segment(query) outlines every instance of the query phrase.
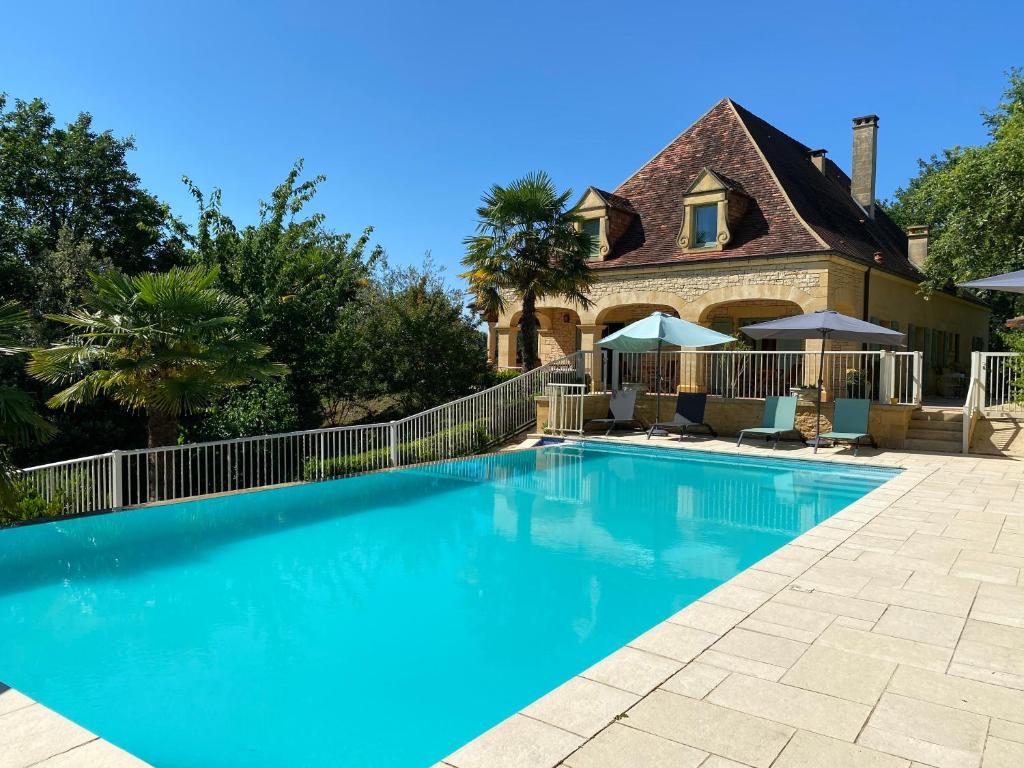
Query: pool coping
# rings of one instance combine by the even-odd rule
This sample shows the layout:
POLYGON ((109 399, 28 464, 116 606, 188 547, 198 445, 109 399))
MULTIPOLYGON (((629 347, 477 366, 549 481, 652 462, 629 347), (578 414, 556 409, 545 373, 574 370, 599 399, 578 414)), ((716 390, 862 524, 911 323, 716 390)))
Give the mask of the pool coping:
POLYGON ((1024 757, 1024 674, 1011 678, 999 666, 1000 647, 973 648, 969 664, 961 661, 961 636, 952 649, 922 641, 914 621, 928 622, 934 616, 967 626, 1020 626, 1020 664, 1024 660, 1024 463, 1015 458, 871 450, 854 457, 846 450, 789 447, 773 450, 716 439, 657 439, 631 436, 583 439, 592 441, 898 469, 902 472, 556 688, 445 757, 434 768, 609 768, 622 765, 731 767, 756 766, 873 766, 978 765, 989 749, 1024 757), (848 701, 817 681, 804 682, 790 674, 811 648, 824 657, 831 655, 873 672, 881 665, 890 673, 871 701, 848 701), (1014 599, 1020 598, 1021 617, 975 612, 978 594, 998 587, 1000 572, 951 572, 963 552, 982 552, 1008 563, 1014 599), (950 730, 977 726, 978 717, 988 718, 981 742, 968 749, 941 744, 944 734, 921 734, 916 708, 947 722, 950 730), (971 594, 952 608, 938 595, 905 587, 920 574, 920 583, 971 594), (813 708, 857 713, 844 733, 834 723, 816 722, 813 708), (931 673, 934 690, 966 688, 966 693, 943 694, 907 690, 906 678, 931 673), (887 634, 874 631, 885 615, 911 618, 903 637, 886 625, 887 634), (920 547, 921 541, 959 550, 952 563, 920 547), (971 477, 1003 482, 997 495, 986 496, 971 477), (1001 554, 1002 525, 1013 514, 1007 547, 1020 555, 1001 554), (920 609, 934 604, 963 615, 954 618, 920 609), (984 542, 945 535, 955 527, 958 535, 986 534, 984 542), (777 625, 764 619, 767 609, 784 616, 777 625), (908 702, 908 713, 894 715, 888 710, 908 702), (996 535, 983 527, 1003 518, 996 535), (910 541, 918 545, 912 556, 903 551, 910 541), (833 576, 850 573, 848 584, 833 576))

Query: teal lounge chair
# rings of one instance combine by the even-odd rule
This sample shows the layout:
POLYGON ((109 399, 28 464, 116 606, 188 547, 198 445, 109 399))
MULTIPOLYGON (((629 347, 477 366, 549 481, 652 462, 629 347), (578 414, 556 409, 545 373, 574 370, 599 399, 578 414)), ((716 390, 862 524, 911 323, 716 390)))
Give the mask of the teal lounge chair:
POLYGON ((741 444, 743 437, 748 434, 761 435, 765 436, 766 441, 774 438, 773 450, 775 449, 782 435, 788 432, 796 432, 802 442, 806 445, 806 441, 795 428, 795 421, 797 398, 790 396, 784 397, 775 396, 766 398, 762 423, 760 427, 747 428, 740 431, 737 447, 741 444))
POLYGON ((836 399, 831 431, 822 433, 819 437, 832 441, 833 445, 838 442, 848 442, 853 445, 855 457, 862 439, 867 438, 873 448, 878 446, 867 430, 869 418, 870 401, 866 399, 836 399))

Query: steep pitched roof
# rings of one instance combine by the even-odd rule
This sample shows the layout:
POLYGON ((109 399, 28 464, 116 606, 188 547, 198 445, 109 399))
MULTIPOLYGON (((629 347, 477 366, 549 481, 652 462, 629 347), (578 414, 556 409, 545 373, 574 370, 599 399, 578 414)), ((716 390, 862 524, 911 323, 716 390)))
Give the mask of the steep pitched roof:
POLYGON ((823 175, 809 159, 809 148, 728 99, 722 100, 616 189, 614 194, 629 201, 638 215, 613 248, 607 260, 592 265, 601 268, 833 251, 873 265, 873 255, 880 250, 884 256, 883 268, 917 280, 921 275, 907 260, 906 235, 879 209, 872 221, 849 194, 850 179, 830 160, 823 175), (712 253, 685 253, 675 242, 681 225, 683 194, 706 166, 748 194, 752 201, 743 218, 732 231, 732 240, 723 251, 712 253))

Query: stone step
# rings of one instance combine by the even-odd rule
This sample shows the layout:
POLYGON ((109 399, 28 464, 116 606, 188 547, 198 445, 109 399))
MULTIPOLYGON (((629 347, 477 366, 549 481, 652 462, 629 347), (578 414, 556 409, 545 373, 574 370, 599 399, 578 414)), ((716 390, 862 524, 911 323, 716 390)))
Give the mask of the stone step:
POLYGON ((962 422, 963 418, 962 410, 949 410, 945 409, 941 410, 929 410, 921 409, 915 411, 912 415, 912 421, 951 422, 962 422))
POLYGON ((951 441, 939 440, 915 439, 909 438, 904 441, 904 448, 908 450, 919 451, 925 451, 943 453, 960 453, 960 443, 955 443, 951 441))
POLYGON ((962 438, 962 430, 951 431, 945 430, 918 429, 912 424, 907 433, 907 439, 912 439, 943 442, 951 442, 960 445, 962 438))
POLYGON ((962 429, 962 421, 921 420, 916 419, 912 419, 909 425, 909 429, 920 430, 925 430, 935 433, 948 432, 959 433, 962 429))

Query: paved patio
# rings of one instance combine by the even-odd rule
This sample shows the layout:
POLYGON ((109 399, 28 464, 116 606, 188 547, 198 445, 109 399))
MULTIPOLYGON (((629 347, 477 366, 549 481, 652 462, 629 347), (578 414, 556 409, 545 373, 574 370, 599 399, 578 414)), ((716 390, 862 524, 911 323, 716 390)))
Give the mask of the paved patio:
MULTIPOLYGON (((903 768, 1022 768, 1024 758, 1024 461, 1000 458, 862 451, 859 458, 828 448, 817 459, 903 467, 906 471, 447 757, 436 768, 754 767, 903 768)), ((705 450, 737 451, 730 441, 661 439, 651 443, 705 450)), ((810 448, 780 448, 777 457, 812 458, 810 448)), ((743 455, 765 454, 763 443, 742 447, 743 455)))

